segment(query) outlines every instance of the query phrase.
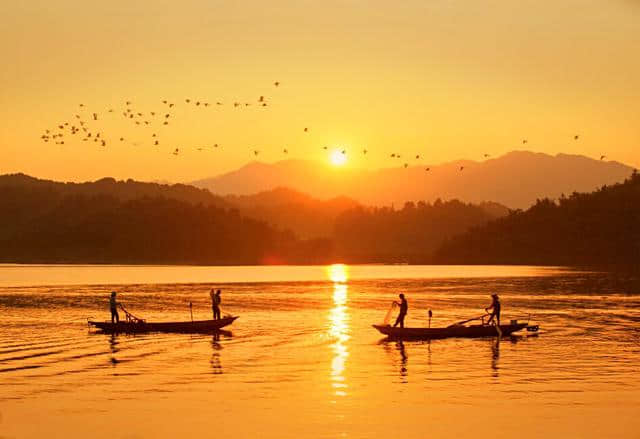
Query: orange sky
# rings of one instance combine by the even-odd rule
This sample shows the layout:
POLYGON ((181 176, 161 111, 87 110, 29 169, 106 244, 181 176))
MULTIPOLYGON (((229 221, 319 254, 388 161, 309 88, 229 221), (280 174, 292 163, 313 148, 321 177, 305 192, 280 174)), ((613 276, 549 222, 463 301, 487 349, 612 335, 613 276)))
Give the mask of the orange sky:
POLYGON ((232 170, 254 159, 253 150, 260 150, 259 160, 274 161, 288 157, 326 159, 324 145, 347 148, 350 166, 380 167, 402 165, 387 158, 391 152, 424 157, 415 163, 433 163, 464 158, 480 160, 485 152, 494 156, 514 149, 585 154, 596 158, 605 153, 609 158, 640 167, 640 3, 634 0, 494 1, 430 0, 396 2, 380 1, 130 1, 92 2, 67 0, 55 1, 22 1, 3 4, 3 25, 0 31, 0 49, 5 63, 0 73, 0 173, 24 172, 41 177, 68 180, 94 179, 107 175, 124 178, 188 181, 232 170), (39 141, 43 130, 74 119, 80 101, 101 117, 95 129, 108 139, 107 148, 66 135, 65 146, 39 141), (132 100, 135 111, 164 113, 161 98, 176 103, 168 126, 137 127, 122 117, 125 100, 132 100), (255 102, 263 94, 270 107, 232 109, 232 101, 255 102), (221 107, 196 108, 183 103, 185 98, 226 104, 221 107), (152 146, 151 132, 159 134, 160 146, 152 146), (360 152, 365 147, 371 152, 364 158, 360 152), (209 147, 214 143, 222 145, 217 151, 209 147), (180 146, 178 157, 170 153, 180 146))

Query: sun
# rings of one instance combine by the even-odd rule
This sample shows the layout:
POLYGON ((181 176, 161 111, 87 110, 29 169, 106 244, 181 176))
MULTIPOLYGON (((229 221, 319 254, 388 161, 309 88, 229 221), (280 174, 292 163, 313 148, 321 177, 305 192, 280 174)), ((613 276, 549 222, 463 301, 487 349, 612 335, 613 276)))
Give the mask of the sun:
POLYGON ((347 161, 347 157, 345 152, 341 150, 333 150, 330 154, 329 159, 331 164, 335 166, 343 166, 347 161))

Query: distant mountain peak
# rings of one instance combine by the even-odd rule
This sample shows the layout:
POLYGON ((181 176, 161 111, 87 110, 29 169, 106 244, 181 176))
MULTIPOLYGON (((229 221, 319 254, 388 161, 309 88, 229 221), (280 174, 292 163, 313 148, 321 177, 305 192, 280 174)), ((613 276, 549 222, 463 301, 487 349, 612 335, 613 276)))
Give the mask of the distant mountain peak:
POLYGON ((512 208, 526 208, 538 198, 557 198, 563 193, 591 191, 602 185, 616 183, 631 175, 633 168, 617 162, 598 160, 579 155, 561 153, 554 155, 524 150, 517 150, 484 161, 460 160, 434 165, 399 166, 374 170, 354 169, 350 168, 337 172, 320 163, 308 160, 286 160, 273 163, 253 162, 238 169, 219 176, 194 182, 196 186, 207 188, 214 193, 246 195, 272 190, 279 187, 286 187, 323 200, 344 196, 368 205, 401 205, 406 201, 433 201, 438 198, 445 199, 455 198, 468 202, 494 201, 512 208))

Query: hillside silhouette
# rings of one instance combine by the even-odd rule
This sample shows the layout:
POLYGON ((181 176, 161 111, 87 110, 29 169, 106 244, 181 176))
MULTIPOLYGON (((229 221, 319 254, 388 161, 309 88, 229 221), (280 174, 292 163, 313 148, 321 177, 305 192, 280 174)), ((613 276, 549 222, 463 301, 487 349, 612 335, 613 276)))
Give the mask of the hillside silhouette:
POLYGON ((603 187, 591 193, 574 193, 567 197, 563 196, 556 201, 547 198, 539 200, 526 211, 514 211, 509 215, 478 227, 473 228, 459 236, 450 239, 436 252, 434 260, 439 263, 466 264, 523 264, 566 265, 607 265, 640 267, 640 174, 634 172, 631 177, 620 183, 603 187))
POLYGON ((407 202, 402 209, 385 208, 369 208, 361 207, 350 209, 338 217, 332 237, 335 254, 345 261, 358 262, 395 263, 427 263, 431 261, 433 253, 446 239, 462 233, 472 227, 481 225, 506 214, 499 206, 494 204, 476 205, 463 203, 457 200, 443 202, 437 199, 434 203, 418 202, 407 202))
POLYGON ((480 162, 464 160, 437 165, 412 165, 405 169, 399 161, 391 167, 372 171, 347 167, 336 169, 324 164, 302 160, 289 160, 269 164, 253 162, 239 169, 217 177, 196 181, 194 185, 208 189, 217 194, 232 194, 245 195, 282 187, 287 187, 323 199, 346 196, 366 205, 381 206, 394 204, 401 207, 407 200, 432 202, 438 199, 458 199, 465 202, 479 203, 485 201, 494 201, 512 208, 527 208, 539 198, 557 198, 563 193, 591 191, 603 185, 620 182, 632 172, 632 168, 617 162, 596 160, 578 155, 559 154, 554 156, 526 151, 514 151, 499 157, 480 162))
POLYGON ((163 197, 187 202, 193 204, 203 203, 201 204, 222 207, 232 207, 221 197, 214 195, 208 190, 184 184, 170 184, 141 182, 130 179, 121 182, 109 177, 90 182, 77 183, 71 182, 66 183, 37 178, 23 174, 0 175, 0 185, 6 197, 8 191, 14 190, 21 193, 46 194, 41 201, 42 205, 57 203, 63 197, 76 195, 93 196, 106 195, 122 201, 126 201, 146 197, 163 197))
POLYGON ((108 179, 82 184, 54 182, 21 175, 0 176, 0 245, 0 262, 45 263, 254 264, 310 264, 340 261, 355 263, 378 262, 425 262, 444 239, 508 213, 507 208, 496 203, 473 205, 456 201, 428 203, 406 203, 402 209, 365 207, 346 197, 323 201, 283 188, 254 195, 222 198, 203 190, 183 185, 165 185, 108 179))
POLYGON ((319 200, 302 193, 286 188, 280 187, 275 189, 258 193, 253 195, 229 195, 224 198, 225 202, 237 209, 244 216, 264 221, 278 228, 291 230, 297 237, 305 239, 312 238, 328 238, 332 233, 336 217, 350 209, 361 206, 357 201, 344 197, 338 197, 328 200, 319 200))

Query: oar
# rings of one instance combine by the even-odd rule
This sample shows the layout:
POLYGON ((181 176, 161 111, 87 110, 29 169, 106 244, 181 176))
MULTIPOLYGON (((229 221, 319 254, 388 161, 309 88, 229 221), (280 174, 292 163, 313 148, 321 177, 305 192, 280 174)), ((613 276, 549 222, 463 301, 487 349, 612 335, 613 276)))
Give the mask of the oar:
POLYGON ((481 319, 483 318, 485 314, 481 315, 482 316, 472 318, 449 325, 449 327, 457 325, 461 325, 472 321, 481 319))

